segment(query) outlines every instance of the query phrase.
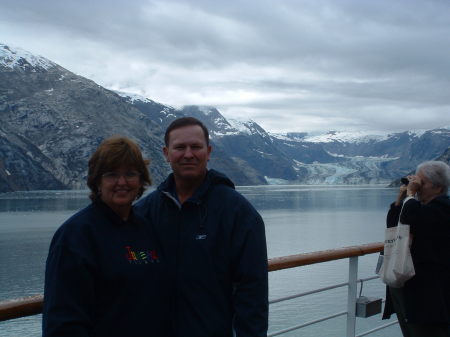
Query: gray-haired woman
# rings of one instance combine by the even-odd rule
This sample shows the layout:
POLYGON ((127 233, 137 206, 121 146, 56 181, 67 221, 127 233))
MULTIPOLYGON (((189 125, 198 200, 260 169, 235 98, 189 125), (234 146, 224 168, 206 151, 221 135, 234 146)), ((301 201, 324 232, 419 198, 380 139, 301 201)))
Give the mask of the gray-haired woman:
POLYGON ((388 287, 383 318, 389 318, 394 311, 398 317, 402 332, 405 337, 450 337, 450 202, 448 194, 450 182, 450 168, 448 164, 438 161, 427 161, 418 166, 415 175, 408 176, 408 185, 402 185, 396 202, 392 204, 387 216, 387 223, 388 227, 396 226, 400 216, 400 223, 409 224, 413 238, 411 248, 411 253, 416 273, 414 277, 407 281, 402 288, 394 288, 388 287))

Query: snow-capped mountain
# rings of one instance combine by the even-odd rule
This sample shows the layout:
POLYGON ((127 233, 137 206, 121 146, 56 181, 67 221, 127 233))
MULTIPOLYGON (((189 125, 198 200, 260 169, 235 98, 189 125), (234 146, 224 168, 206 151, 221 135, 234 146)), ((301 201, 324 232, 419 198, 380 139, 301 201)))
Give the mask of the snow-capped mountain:
MULTIPOLYGON (((179 110, 171 109, 167 119, 171 121, 181 115, 189 115, 201 119, 210 131, 211 139, 217 149, 239 163, 242 172, 254 171, 259 180, 255 183, 291 183, 314 184, 365 184, 378 183, 387 184, 415 168, 420 162, 438 157, 450 146, 450 128, 431 130, 408 131, 392 134, 380 132, 376 133, 360 131, 356 132, 332 131, 321 134, 310 134, 303 132, 280 134, 268 133, 255 122, 251 120, 226 119, 215 107, 191 106, 179 110)), ((162 122, 162 125, 167 126, 169 122, 162 122)))
MULTIPOLYGON (((182 116, 191 116, 200 119, 208 128, 210 135, 211 143, 214 149, 211 156, 209 167, 213 168, 226 173, 233 181, 236 185, 246 185, 265 184, 267 183, 261 173, 254 169, 246 161, 242 161, 226 150, 220 142, 221 136, 225 134, 229 135, 236 132, 219 112, 214 108, 207 107, 187 106, 181 109, 176 109, 144 98, 138 99, 134 96, 121 93, 125 100, 144 114, 149 118, 159 124, 164 131, 173 120, 182 116)), ((161 139, 163 138, 161 133, 161 139)))
POLYGON ((156 179, 164 177, 169 169, 161 153, 162 141, 156 134, 162 132, 160 126, 128 103, 124 102, 123 98, 87 79, 76 75, 48 60, 4 45, 0 45, 0 191, 43 189, 84 188, 86 184, 87 159, 103 139, 114 134, 128 135, 138 141, 147 157, 153 158, 152 174, 156 179))
POLYGON ((5 45, 0 43, 0 66, 11 70, 18 69, 18 68, 25 71, 28 70, 32 72, 45 71, 49 69, 57 66, 56 64, 47 59, 43 57, 32 54, 20 48, 11 48, 5 45))
POLYGON ((294 180, 298 177, 292 165, 292 161, 286 158, 274 145, 271 136, 255 122, 249 120, 242 122, 227 120, 215 107, 199 106, 186 106, 180 109, 171 109, 167 111, 160 106, 156 109, 154 102, 146 103, 142 100, 131 102, 135 107, 148 114, 154 120, 158 120, 164 129, 176 118, 180 116, 192 116, 202 121, 209 130, 213 151, 209 167, 224 171, 232 178, 237 185, 244 185, 267 184, 270 178, 286 180, 294 180))
POLYGON ((44 58, 0 44, 0 192, 19 190, 76 188, 85 188, 87 161, 92 152, 104 138, 117 134, 129 136, 138 142, 147 158, 151 159, 151 172, 156 184, 162 180, 170 170, 162 155, 164 129, 176 118, 187 115, 201 119, 209 129, 213 148, 210 167, 224 172, 238 185, 277 183, 333 184, 387 183, 413 170, 418 163, 441 156, 442 160, 448 160, 448 150, 450 143, 450 128, 392 134, 348 133, 334 131, 321 135, 310 135, 304 132, 277 134, 270 134, 253 120, 228 120, 215 107, 191 106, 177 109, 138 95, 110 91, 85 78, 77 75, 44 58))
POLYGON ((408 131, 394 134, 381 133, 375 134, 370 134, 362 132, 348 133, 331 132, 321 135, 315 135, 311 137, 306 134, 301 134, 276 136, 280 147, 284 147, 291 157, 297 161, 297 170, 308 170, 306 182, 321 181, 327 183, 384 183, 394 180, 415 168, 420 162, 437 158, 450 147, 450 128, 443 128, 434 130, 412 132, 408 131))

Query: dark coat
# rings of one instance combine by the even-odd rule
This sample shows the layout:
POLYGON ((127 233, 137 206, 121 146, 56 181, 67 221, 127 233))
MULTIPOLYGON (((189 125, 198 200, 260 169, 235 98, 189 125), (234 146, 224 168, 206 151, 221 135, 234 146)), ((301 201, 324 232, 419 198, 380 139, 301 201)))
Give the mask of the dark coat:
POLYGON ((143 220, 132 214, 128 221, 124 221, 102 202, 98 201, 80 211, 65 222, 57 231, 52 240, 46 266, 43 317, 43 337, 54 337, 168 337, 169 317, 169 306, 163 301, 169 296, 164 261, 154 236, 144 224, 143 220))
POLYGON ((268 267, 264 224, 262 218, 246 199, 234 189, 233 183, 224 175, 214 170, 209 170, 204 182, 189 200, 180 205, 176 197, 173 173, 154 192, 138 203, 135 210, 145 217, 154 227, 168 262, 174 282, 173 296, 169 300, 173 303, 174 317, 174 325, 177 329, 176 337, 232 337, 234 329, 237 337, 266 337, 268 325, 268 267))
MULTIPOLYGON (((416 275, 405 283, 403 287, 405 296, 406 319, 412 323, 450 323, 450 201, 448 196, 440 196, 425 205, 414 199, 407 200, 404 205, 400 221, 404 224, 409 224, 413 236, 411 248, 411 253, 416 275)), ((387 216, 387 227, 397 226, 401 206, 392 204, 387 216)), ((389 292, 387 290, 385 307, 383 319, 388 318, 394 311, 389 292)))

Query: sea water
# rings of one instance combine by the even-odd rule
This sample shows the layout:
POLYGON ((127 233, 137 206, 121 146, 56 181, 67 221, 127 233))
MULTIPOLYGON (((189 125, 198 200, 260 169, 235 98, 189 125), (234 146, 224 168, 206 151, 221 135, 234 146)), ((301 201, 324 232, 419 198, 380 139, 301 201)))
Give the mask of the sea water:
MULTIPOLYGON (((237 188, 259 211, 265 222, 269 258, 383 241, 386 213, 390 203, 396 198, 397 190, 377 185, 355 186, 342 186, 279 185, 242 187, 237 188)), ((45 261, 51 237, 57 228, 71 215, 89 203, 87 191, 37 191, 0 194, 0 301, 43 293, 45 261)), ((347 288, 343 287, 329 291, 270 305, 269 333, 314 320, 324 316, 347 310, 347 288)), ((269 273, 269 298, 274 299, 348 281, 348 259, 269 273)), ((0 323, 0 337, 31 336, 41 336, 41 314, 0 323)), ((341 316, 303 329, 290 332, 283 335, 289 337, 295 336, 318 337, 345 336, 346 326, 346 316, 341 316)), ((377 253, 358 258, 358 279, 374 276, 377 253)), ((378 280, 364 282, 361 295, 373 297, 384 297, 385 286, 378 280)), ((381 314, 366 318, 357 318, 357 335, 387 322, 381 320, 381 314)), ((401 337, 399 326, 395 325, 369 335, 401 337)))

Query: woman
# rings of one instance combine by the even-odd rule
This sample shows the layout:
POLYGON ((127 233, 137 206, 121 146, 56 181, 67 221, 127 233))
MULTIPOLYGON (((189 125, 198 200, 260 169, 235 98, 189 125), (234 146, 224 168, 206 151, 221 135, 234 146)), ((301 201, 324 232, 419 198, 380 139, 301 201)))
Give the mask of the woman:
POLYGON ((408 184, 400 186, 400 192, 395 203, 392 204, 387 216, 387 223, 388 227, 396 226, 400 216, 400 223, 409 224, 412 237, 411 253, 416 275, 406 282, 402 288, 387 288, 386 304, 383 318, 389 318, 393 312, 397 314, 403 335, 407 337, 450 337, 450 203, 448 192, 450 181, 450 167, 446 163, 438 161, 428 161, 417 166, 416 175, 408 176, 408 184))
POLYGON ((140 337, 145 336, 166 337, 170 335, 167 329, 169 315, 166 307, 154 307, 153 303, 164 303, 164 299, 169 297, 160 249, 152 232, 134 213, 132 203, 143 194, 145 187, 151 183, 147 167, 148 162, 144 160, 137 144, 124 137, 112 137, 103 142, 89 160, 88 179, 87 184, 91 191, 91 204, 68 219, 56 232, 51 243, 46 266, 43 317, 43 337, 64 336, 140 337))

